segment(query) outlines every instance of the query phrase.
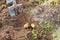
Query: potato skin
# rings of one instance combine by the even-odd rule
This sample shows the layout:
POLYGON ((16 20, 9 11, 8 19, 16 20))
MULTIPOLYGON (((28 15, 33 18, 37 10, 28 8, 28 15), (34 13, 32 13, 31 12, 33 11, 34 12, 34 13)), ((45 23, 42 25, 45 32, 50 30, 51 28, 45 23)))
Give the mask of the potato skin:
POLYGON ((27 23, 23 25, 25 26, 24 27, 25 29, 30 27, 30 25, 31 24, 27 23))

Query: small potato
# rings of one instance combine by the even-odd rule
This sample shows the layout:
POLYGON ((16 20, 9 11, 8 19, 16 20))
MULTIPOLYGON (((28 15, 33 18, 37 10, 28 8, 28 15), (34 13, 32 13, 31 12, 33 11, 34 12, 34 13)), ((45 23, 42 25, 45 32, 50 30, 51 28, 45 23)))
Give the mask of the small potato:
POLYGON ((24 28, 29 28, 30 26, 29 22, 28 24, 27 22, 25 25, 24 23, 24 28))
POLYGON ((34 28, 35 28, 35 24, 31 23, 31 27, 34 28))

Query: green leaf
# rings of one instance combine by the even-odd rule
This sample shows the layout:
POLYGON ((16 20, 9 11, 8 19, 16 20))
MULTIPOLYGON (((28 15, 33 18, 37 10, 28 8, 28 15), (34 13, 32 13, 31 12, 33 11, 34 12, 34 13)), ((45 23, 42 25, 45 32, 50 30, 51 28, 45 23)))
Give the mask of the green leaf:
POLYGON ((7 7, 6 4, 2 4, 1 7, 4 9, 7 7))
POLYGON ((58 15, 59 18, 60 14, 60 12, 58 15))

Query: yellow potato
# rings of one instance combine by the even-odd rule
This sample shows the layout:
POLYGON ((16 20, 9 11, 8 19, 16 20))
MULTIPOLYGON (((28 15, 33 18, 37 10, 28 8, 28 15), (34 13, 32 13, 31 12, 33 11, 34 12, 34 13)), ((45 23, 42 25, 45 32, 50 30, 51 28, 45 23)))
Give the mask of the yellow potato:
POLYGON ((30 26, 29 22, 28 24, 27 22, 25 25, 24 23, 24 28, 29 28, 30 26))
POLYGON ((35 24, 32 23, 31 26, 33 29, 35 26, 35 24))

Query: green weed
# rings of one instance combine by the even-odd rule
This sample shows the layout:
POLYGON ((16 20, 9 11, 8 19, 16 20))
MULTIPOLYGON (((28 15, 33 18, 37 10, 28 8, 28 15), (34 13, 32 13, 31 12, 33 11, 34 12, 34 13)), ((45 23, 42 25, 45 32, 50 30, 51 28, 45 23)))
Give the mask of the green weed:
POLYGON ((51 24, 47 23, 43 26, 44 30, 45 30, 49 31, 51 28, 52 27, 51 24))
POLYGON ((32 36, 33 40, 37 40, 38 38, 38 33, 36 31, 32 30, 32 36))
POLYGON ((52 27, 52 25, 51 24, 47 22, 43 22, 42 18, 40 21, 40 23, 41 25, 44 30, 49 31, 52 27))
POLYGON ((34 0, 38 3, 41 3, 43 1, 39 0, 34 0))
POLYGON ((2 4, 1 7, 4 9, 6 9, 7 5, 6 7, 6 4, 2 4))
POLYGON ((60 17, 60 13, 59 12, 58 17, 60 17))
POLYGON ((26 11, 29 12, 32 10, 28 8, 26 11))

